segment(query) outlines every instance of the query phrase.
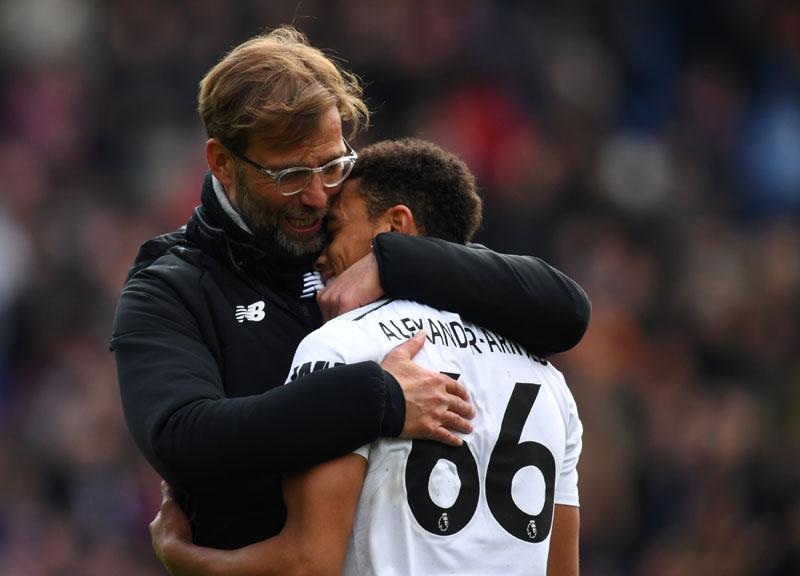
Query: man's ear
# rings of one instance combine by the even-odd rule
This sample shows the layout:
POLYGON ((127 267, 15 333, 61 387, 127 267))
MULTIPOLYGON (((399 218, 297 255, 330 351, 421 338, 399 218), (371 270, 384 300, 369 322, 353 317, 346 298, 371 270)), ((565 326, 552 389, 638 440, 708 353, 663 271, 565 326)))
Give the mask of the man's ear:
POLYGON ((413 235, 419 235, 413 214, 407 206, 401 204, 388 209, 384 215, 389 226, 390 231, 413 235))
POLYGON ((231 155, 228 151, 218 140, 212 138, 207 141, 206 148, 206 156, 209 167, 213 174, 223 185, 226 191, 231 189, 235 179, 234 161, 231 155))

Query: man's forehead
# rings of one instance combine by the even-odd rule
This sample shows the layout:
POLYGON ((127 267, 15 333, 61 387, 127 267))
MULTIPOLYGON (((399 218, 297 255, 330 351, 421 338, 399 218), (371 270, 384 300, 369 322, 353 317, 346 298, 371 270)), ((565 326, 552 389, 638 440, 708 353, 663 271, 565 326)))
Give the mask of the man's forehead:
POLYGON ((339 225, 342 219, 342 211, 340 205, 341 192, 333 197, 329 208, 324 218, 324 224, 329 227, 333 225, 339 225))
POLYGON ((334 198, 328 213, 327 217, 334 221, 347 221, 348 223, 357 222, 362 218, 366 221, 366 204, 359 191, 359 179, 347 180, 340 191, 334 198))
POLYGON ((266 146, 259 151, 264 157, 268 158, 272 168, 277 170, 290 167, 317 164, 324 164, 341 156, 345 148, 343 141, 339 138, 338 140, 316 141, 304 141, 289 147, 283 146, 266 146))
POLYGON ((304 136, 295 142, 287 145, 280 137, 282 130, 268 131, 260 135, 254 135, 251 144, 259 148, 263 155, 274 159, 275 169, 310 163, 324 163, 340 156, 345 147, 342 137, 342 130, 341 119, 337 108, 333 106, 317 120, 318 124, 304 136))
POLYGON ((348 206, 362 205, 366 207, 366 199, 361 186, 361 178, 355 178, 346 180, 340 194, 338 196, 343 197, 342 203, 344 203, 348 206))

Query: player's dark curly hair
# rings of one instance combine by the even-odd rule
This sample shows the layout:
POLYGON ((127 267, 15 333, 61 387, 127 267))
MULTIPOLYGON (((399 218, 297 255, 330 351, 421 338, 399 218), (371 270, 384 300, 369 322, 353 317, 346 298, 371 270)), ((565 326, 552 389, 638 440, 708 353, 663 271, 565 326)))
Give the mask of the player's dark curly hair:
POLYGON ((420 235, 434 237, 463 244, 470 240, 480 225, 483 203, 476 189, 475 179, 466 164, 457 156, 428 141, 410 138, 377 142, 359 151, 359 157, 348 179, 360 178, 360 190, 366 202, 368 216, 372 222, 391 207, 401 204, 410 208, 420 235))

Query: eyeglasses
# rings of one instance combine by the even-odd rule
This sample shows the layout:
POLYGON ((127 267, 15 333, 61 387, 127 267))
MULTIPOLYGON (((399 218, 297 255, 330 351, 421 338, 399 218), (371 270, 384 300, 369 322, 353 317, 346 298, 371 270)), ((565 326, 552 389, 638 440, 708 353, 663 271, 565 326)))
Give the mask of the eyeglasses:
POLYGON ((232 154, 255 168, 263 174, 275 180, 278 191, 282 196, 290 196, 300 193, 311 181, 315 173, 321 173, 323 187, 330 188, 336 186, 345 180, 351 171, 358 156, 346 140, 341 138, 346 147, 346 154, 335 159, 318 168, 300 167, 291 167, 275 172, 265 168, 242 154, 230 146, 225 146, 232 154))

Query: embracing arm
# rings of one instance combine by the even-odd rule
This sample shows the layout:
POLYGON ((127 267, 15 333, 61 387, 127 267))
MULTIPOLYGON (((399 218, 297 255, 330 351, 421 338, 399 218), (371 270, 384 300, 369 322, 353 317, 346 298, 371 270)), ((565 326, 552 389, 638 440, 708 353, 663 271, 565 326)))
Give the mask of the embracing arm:
POLYGON ((178 489, 195 493, 219 486, 238 476, 275 473, 304 468, 349 452, 380 437, 404 436, 434 439, 457 445, 461 440, 444 427, 468 433, 472 427, 464 418, 474 414, 463 387, 445 376, 418 367, 411 359, 422 342, 409 342, 417 348, 410 354, 386 365, 387 373, 376 362, 363 362, 312 372, 283 387, 285 373, 275 382, 264 382, 269 390, 259 395, 233 398, 226 397, 218 362, 204 342, 183 301, 161 285, 132 283, 124 290, 117 307, 112 345, 115 354, 122 405, 129 431, 142 453, 159 474, 178 489))
POLYGON ((341 575, 347 545, 366 467, 366 461, 359 455, 349 454, 305 471, 284 477, 284 498, 287 509, 287 521, 281 533, 274 537, 236 550, 224 551, 192 545, 188 522, 174 500, 170 489, 165 487, 160 511, 150 528, 156 554, 173 576, 265 576, 277 575, 298 576, 341 575))
POLYGON ((422 302, 436 308, 457 312, 478 324, 502 334, 525 346, 531 352, 546 355, 565 351, 575 346, 582 338, 589 324, 591 305, 588 297, 581 287, 568 277, 536 257, 501 254, 477 245, 465 246, 437 239, 396 233, 383 233, 373 239, 373 250, 380 272, 380 283, 387 295, 422 302))
POLYGON ((115 355, 123 410, 131 435, 146 458, 162 477, 183 491, 200 492, 236 476, 274 473, 303 468, 348 452, 379 437, 399 435, 404 425, 403 400, 399 385, 372 361, 312 373, 282 387, 285 374, 272 376, 277 381, 264 383, 268 391, 256 396, 227 398, 217 360, 203 341, 182 300, 165 289, 158 294, 153 287, 134 283, 123 292, 117 309, 112 344, 115 355))

